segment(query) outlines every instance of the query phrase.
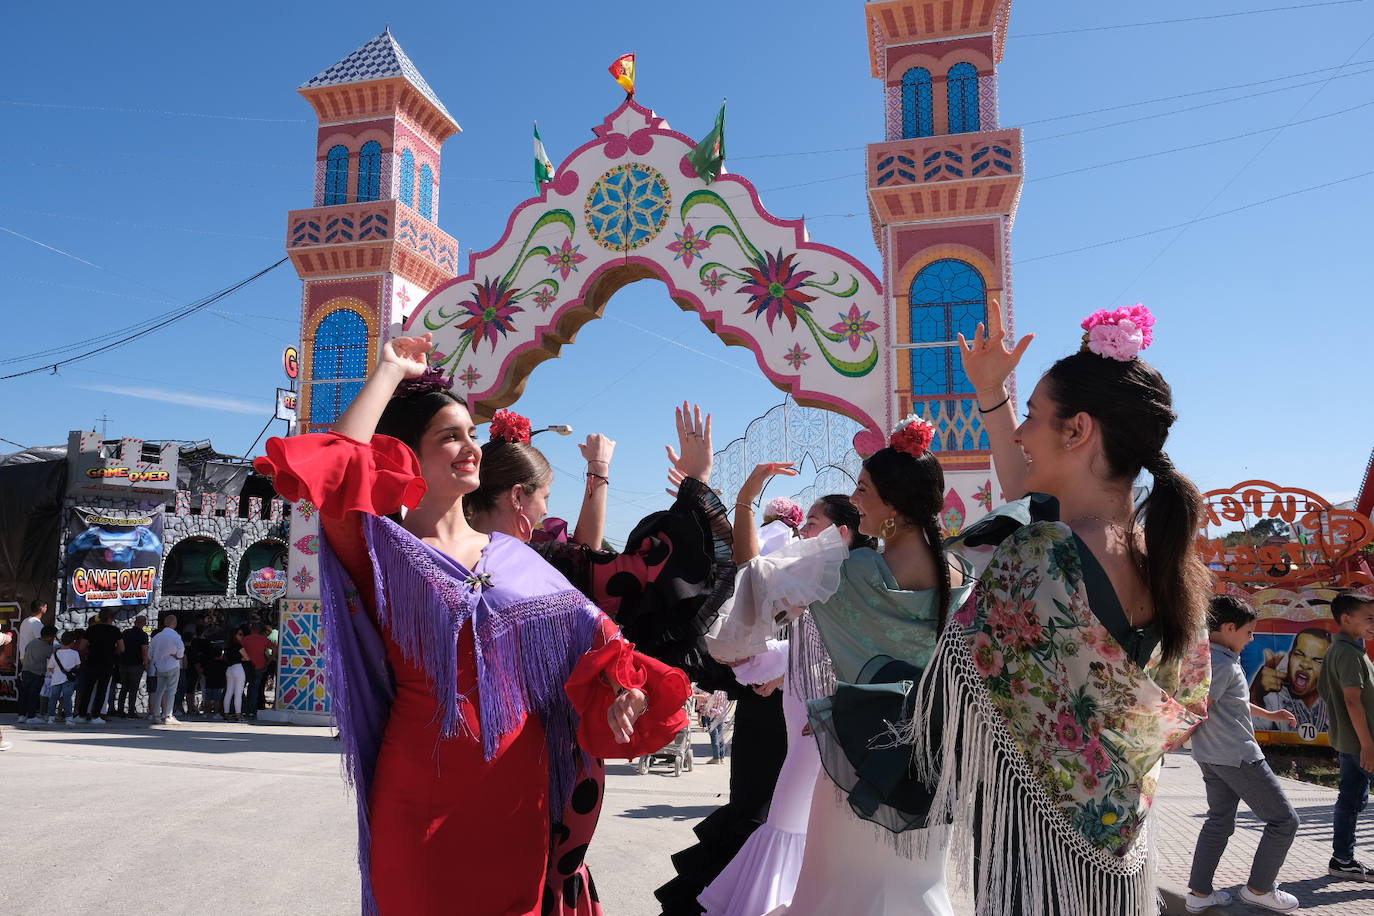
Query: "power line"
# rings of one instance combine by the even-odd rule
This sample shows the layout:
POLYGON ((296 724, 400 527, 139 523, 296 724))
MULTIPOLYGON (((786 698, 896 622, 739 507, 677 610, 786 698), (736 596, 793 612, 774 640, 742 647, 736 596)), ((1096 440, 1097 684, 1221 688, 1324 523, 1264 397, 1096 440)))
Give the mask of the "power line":
POLYGON ((1038 38, 1065 35, 1118 30, 1143 27, 1226 19, 1280 12, 1314 9, 1324 7, 1347 5, 1364 2, 1364 0, 1323 0, 1323 2, 1257 9, 1199 16, 1157 20, 1060 30, 1037 33, 1013 33, 1008 38, 1019 39, 1038 38))
POLYGON ((1282 125, 1278 125, 1164 150, 1132 156, 1024 180, 1026 184, 1072 175, 1107 167, 1205 147, 1276 131, 1291 127, 1331 118, 1374 105, 1374 100, 1326 114, 1282 125))
POLYGON ((55 103, 39 103, 16 100, 0 99, 0 104, 21 107, 107 112, 133 114, 145 114, 252 122, 291 124, 309 124, 316 123, 306 119, 287 119, 229 115, 200 112, 174 111, 125 107, 79 105, 55 103))
POLYGON ((1016 259, 1016 264, 1023 264, 1077 253, 1166 232, 1251 209, 1276 201, 1354 181, 1374 175, 1374 170, 1371 170, 1309 187, 1299 189, 1205 216, 1200 216, 1191 220, 1134 234, 1061 251, 1027 258, 1016 259))
MULTIPOLYGON (((1338 72, 1328 77, 1289 117, 1283 126, 1273 133, 1240 167, 1231 177, 1198 211, 1193 220, 1182 225, 1176 235, 1167 241, 1164 245, 1113 298, 1113 303, 1117 300, 1145 275, 1189 229, 1193 223, 1199 220, 1262 154, 1272 145, 1286 127, 1293 123, 1306 107, 1311 104, 1328 84, 1339 76, 1338 72)), ((1346 63, 1352 61, 1374 37, 1373 31, 1347 56, 1346 63)))
POLYGON ((222 299, 253 282, 288 261, 289 257, 282 259, 237 283, 188 306, 179 312, 158 323, 72 357, 68 357, 36 368, 1 376, 1 381, 46 371, 56 372, 60 366, 80 361, 124 345, 178 321, 222 299))

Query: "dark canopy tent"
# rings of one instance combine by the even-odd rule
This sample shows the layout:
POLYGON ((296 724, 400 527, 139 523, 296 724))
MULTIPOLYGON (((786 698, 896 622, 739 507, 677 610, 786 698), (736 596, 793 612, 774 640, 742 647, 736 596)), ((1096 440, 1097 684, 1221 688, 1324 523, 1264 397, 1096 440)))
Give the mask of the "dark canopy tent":
POLYGON ((58 549, 62 523, 62 510, 67 480, 66 448, 33 449, 0 458, 0 602, 15 602, 25 607, 36 597, 55 607, 55 590, 58 579, 58 549))

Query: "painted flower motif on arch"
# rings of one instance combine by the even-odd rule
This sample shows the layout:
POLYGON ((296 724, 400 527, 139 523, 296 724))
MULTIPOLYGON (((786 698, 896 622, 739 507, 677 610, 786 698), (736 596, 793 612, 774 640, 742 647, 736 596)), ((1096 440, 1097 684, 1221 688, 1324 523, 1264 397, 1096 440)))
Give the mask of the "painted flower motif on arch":
POLYGON ((546 286, 540 286, 532 297, 535 304, 542 312, 546 312, 554 302, 556 298, 555 294, 546 286))
POLYGON ((798 269, 794 261, 796 252, 784 255, 780 249, 776 255, 771 252, 764 252, 764 258, 742 269, 750 280, 736 291, 747 294, 750 302, 744 313, 766 318, 770 333, 778 316, 786 318, 791 328, 795 330, 798 320, 797 311, 811 312, 810 304, 818 297, 801 292, 801 287, 806 280, 814 275, 814 271, 798 269))
POLYGON ((302 566, 296 574, 292 577, 300 592, 304 593, 308 591, 310 586, 316 581, 316 577, 312 575, 306 566, 302 566))
POLYGON ((309 499, 302 499, 295 504, 296 511, 298 515, 302 520, 307 522, 311 520, 318 511, 315 505, 309 499))
POLYGON ((476 371, 475 366, 470 364, 458 377, 459 381, 463 383, 468 389, 474 388, 478 380, 482 379, 482 374, 476 371))
POLYGON ((515 329, 514 315, 525 310, 514 303, 514 296, 519 290, 510 286, 504 279, 488 277, 476 284, 472 298, 462 303, 460 307, 470 316, 457 327, 469 337, 474 351, 483 339, 487 340, 494 352, 501 339, 515 329))
POLYGON ((791 348, 784 353, 783 359, 792 366, 793 370, 801 370, 806 361, 811 358, 811 354, 807 352, 801 344, 794 344, 791 348))
POLYGON ((852 304, 848 314, 840 313, 838 316, 840 321, 828 329, 832 332, 838 334, 846 335, 852 351, 857 351, 863 341, 872 341, 871 332, 878 329, 879 325, 869 319, 871 312, 861 312, 856 304, 852 304))
POLYGON ((312 534, 299 538, 294 544, 297 550, 306 555, 317 555, 319 548, 319 541, 318 536, 312 534))
POLYGON ((688 222, 683 233, 675 233, 676 241, 667 244, 668 249, 675 252, 674 259, 683 261, 684 266, 690 268, 693 260, 698 257, 702 257, 702 252, 712 244, 702 235, 696 233, 692 225, 688 222))
POLYGON ((976 503, 986 510, 991 510, 992 506, 992 485, 990 479, 977 489, 974 495, 974 499, 976 503))
POLYGON ((724 288, 726 284, 726 278, 720 274, 719 270, 714 269, 702 278, 702 284, 710 296, 714 296, 724 288))
POLYGON ((579 253, 580 245, 572 246, 571 237, 566 237, 559 247, 553 249, 552 253, 545 258, 546 262, 553 268, 553 272, 561 274, 562 279, 566 280, 571 272, 578 272, 578 265, 587 259, 587 256, 579 253))

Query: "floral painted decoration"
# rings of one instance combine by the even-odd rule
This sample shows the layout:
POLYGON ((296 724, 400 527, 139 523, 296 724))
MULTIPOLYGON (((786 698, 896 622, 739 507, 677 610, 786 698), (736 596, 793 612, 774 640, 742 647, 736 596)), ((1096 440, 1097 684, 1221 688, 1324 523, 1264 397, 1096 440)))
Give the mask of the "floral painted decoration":
POLYGON ((795 530, 805 522, 805 516, 799 505, 786 497, 776 497, 767 503, 764 514, 765 518, 775 517, 795 530))
POLYGON ((851 305, 848 315, 841 312, 838 316, 840 321, 828 329, 833 333, 838 334, 847 339, 852 351, 857 351, 862 341, 872 341, 871 332, 878 329, 879 325, 869 319, 871 312, 860 312, 858 305, 851 305))
POLYGON ((689 222, 684 232, 676 235, 676 241, 669 243, 666 247, 670 250, 675 252, 674 259, 683 261, 685 267, 690 268, 694 258, 701 257, 704 250, 710 247, 710 242, 702 235, 697 233, 689 222))
POLYGON ((530 443, 532 434, 530 420, 512 411, 504 409, 496 411, 491 422, 490 437, 493 442, 499 440, 514 443, 530 443))
POLYGON ((751 266, 743 268, 748 281, 736 291, 748 295, 750 304, 745 310, 745 314, 754 314, 756 318, 764 317, 771 333, 777 318, 786 318, 790 328, 795 330, 799 311, 811 312, 810 304, 818 297, 800 291, 806 280, 814 275, 814 271, 798 269, 794 261, 796 253, 783 254, 781 250, 775 255, 768 251, 751 266))
POLYGON ((1125 362, 1133 359, 1153 342, 1152 328, 1156 320, 1147 307, 1139 303, 1134 306, 1121 307, 1113 311, 1097 310, 1080 324, 1084 331, 1083 349, 1101 356, 1125 362))
POLYGON ((570 237, 565 239, 559 247, 553 249, 552 253, 544 259, 551 266, 552 272, 561 274, 562 279, 566 280, 571 272, 578 272, 578 265, 587 259, 587 256, 579 253, 580 245, 572 245, 570 237))
POLYGON ((906 453, 914 458, 920 458, 928 452, 935 435, 935 427, 929 422, 914 415, 910 415, 899 423, 890 436, 889 445, 895 450, 906 453))

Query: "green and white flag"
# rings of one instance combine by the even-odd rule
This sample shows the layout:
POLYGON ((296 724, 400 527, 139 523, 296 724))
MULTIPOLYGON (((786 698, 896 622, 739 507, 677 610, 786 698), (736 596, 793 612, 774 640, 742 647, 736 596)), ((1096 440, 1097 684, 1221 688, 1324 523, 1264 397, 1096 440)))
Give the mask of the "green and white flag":
POLYGON ((537 190, 542 191, 544 184, 553 181, 555 177, 555 169, 546 152, 539 134, 536 121, 534 128, 534 173, 537 190))
POLYGON ((700 178, 709 185, 716 180, 723 170, 725 155, 725 104, 723 103, 717 115, 713 128, 688 155, 689 161, 700 178))

